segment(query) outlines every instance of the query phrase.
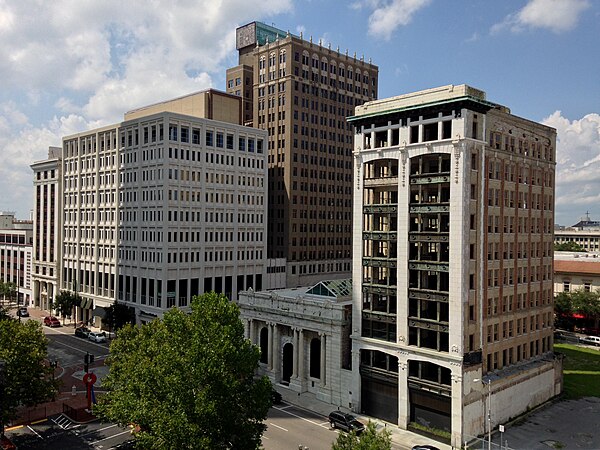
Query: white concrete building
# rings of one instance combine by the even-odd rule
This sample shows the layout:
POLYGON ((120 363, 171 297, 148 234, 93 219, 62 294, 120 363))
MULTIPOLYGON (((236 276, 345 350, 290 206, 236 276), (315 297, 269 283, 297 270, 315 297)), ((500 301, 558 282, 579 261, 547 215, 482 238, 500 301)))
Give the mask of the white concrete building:
POLYGON ((59 280, 59 264, 61 247, 59 226, 62 217, 61 166, 62 151, 61 147, 50 147, 48 151, 48 159, 36 162, 30 166, 34 173, 33 250, 32 286, 33 306, 46 310, 50 310, 50 305, 58 292, 59 280))
POLYGON ((188 307, 192 296, 213 290, 234 298, 238 291, 251 287, 260 290, 266 273, 266 132, 241 125, 240 97, 209 90, 128 112, 123 123, 65 137, 63 141, 63 268, 61 286, 79 293, 84 300, 78 311, 78 320, 104 316, 103 309, 117 300, 135 309, 139 322, 150 320, 172 306, 188 307))
POLYGON ((510 109, 486 100, 484 92, 465 85, 452 85, 366 103, 356 108, 356 115, 348 120, 355 126, 353 278, 353 400, 356 410, 409 428, 412 423, 450 432, 454 448, 486 431, 488 382, 491 393, 491 425, 495 427, 561 392, 561 367, 553 352, 553 289, 552 278, 554 207, 555 130, 510 114, 510 109))
POLYGON ((322 281, 314 286, 258 292, 251 290, 240 292, 238 303, 246 329, 246 337, 261 348, 259 374, 268 376, 273 382, 299 393, 310 392, 318 399, 339 406, 352 407, 349 391, 352 377, 350 335, 352 304, 351 279, 322 281))
POLYGON ((31 306, 32 293, 31 288, 31 275, 33 240, 33 222, 30 220, 17 220, 13 212, 0 212, 0 280, 6 283, 10 282, 16 284, 17 288, 17 295, 18 303, 25 306, 31 306))

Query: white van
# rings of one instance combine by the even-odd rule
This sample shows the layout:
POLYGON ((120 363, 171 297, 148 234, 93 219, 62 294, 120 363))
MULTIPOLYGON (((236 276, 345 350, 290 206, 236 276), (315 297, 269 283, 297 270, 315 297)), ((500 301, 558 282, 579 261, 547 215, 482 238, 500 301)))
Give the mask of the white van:
POLYGON ((583 338, 581 338, 580 342, 585 344, 597 346, 600 346, 600 337, 596 336, 587 336, 583 338))

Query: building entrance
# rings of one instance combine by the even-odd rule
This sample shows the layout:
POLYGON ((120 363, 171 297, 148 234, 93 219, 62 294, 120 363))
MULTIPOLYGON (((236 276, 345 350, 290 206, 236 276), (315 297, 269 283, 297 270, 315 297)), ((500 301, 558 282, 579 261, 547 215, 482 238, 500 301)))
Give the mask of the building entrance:
POLYGON ((282 380, 281 380, 283 384, 289 384, 291 377, 293 373, 293 352, 294 354, 293 344, 288 343, 283 346, 282 371, 282 380))

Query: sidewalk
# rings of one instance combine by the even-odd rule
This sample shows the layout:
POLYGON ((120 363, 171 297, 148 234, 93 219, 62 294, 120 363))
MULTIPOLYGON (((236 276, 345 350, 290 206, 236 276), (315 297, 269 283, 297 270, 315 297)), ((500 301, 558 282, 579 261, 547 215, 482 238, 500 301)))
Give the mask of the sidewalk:
MULTIPOLYGON (((357 417, 361 422, 366 423, 370 420, 376 424, 378 429, 385 428, 391 432, 392 441, 394 448, 411 448, 416 445, 420 444, 422 445, 427 444, 432 445, 442 450, 451 450, 451 446, 400 428, 396 425, 382 421, 378 419, 361 415, 351 411, 346 408, 340 407, 339 409, 345 412, 351 413, 357 417)), ((285 402, 296 406, 322 415, 326 418, 330 412, 337 409, 336 406, 326 403, 317 399, 314 394, 308 392, 300 393, 295 392, 282 385, 275 385, 276 390, 282 394, 282 398, 285 402)))

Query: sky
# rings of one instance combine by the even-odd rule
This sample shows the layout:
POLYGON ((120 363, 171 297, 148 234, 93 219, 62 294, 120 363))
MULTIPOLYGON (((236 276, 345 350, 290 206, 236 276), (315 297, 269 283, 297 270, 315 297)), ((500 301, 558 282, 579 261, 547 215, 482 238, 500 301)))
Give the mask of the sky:
POLYGON ((448 84, 467 84, 486 91, 488 100, 510 107, 513 114, 557 128, 556 224, 572 225, 588 212, 592 220, 600 220, 600 4, 597 0, 342 0, 95 0, 0 0, 0 210, 16 212, 18 218, 27 219, 33 206, 33 175, 29 164, 47 158, 48 146, 60 146, 63 136, 121 121, 124 111, 211 87, 225 90, 225 69, 237 65, 234 28, 256 20, 296 34, 364 58, 379 66, 379 99, 448 84))

